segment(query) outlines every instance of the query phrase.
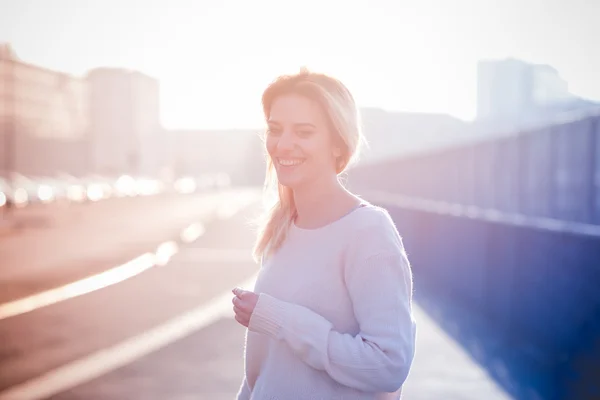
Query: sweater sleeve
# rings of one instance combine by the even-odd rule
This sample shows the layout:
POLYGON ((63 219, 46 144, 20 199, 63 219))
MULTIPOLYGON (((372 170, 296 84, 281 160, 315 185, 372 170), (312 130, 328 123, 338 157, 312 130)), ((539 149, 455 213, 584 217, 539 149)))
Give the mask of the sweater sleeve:
POLYGON ((383 238, 379 242, 376 235, 367 241, 377 243, 373 247, 368 244, 359 245, 346 272, 346 283, 360 330, 356 335, 335 331, 331 322, 308 308, 279 300, 267 294, 261 293, 250 321, 249 329, 286 342, 298 357, 315 369, 326 371, 332 379, 343 385, 367 392, 394 392, 401 388, 408 374, 414 355, 416 327, 412 312, 412 276, 409 263, 400 238, 383 238))

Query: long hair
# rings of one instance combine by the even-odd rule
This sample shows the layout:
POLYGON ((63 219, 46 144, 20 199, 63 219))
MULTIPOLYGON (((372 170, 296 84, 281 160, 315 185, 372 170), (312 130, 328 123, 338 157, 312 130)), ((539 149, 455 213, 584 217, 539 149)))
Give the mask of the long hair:
MULTIPOLYGON (((276 98, 283 95, 296 94, 303 96, 317 103, 325 113, 331 132, 339 143, 342 151, 336 162, 336 171, 338 175, 344 172, 351 163, 356 160, 360 146, 364 141, 361 131, 359 115, 354 98, 346 86, 336 79, 324 74, 311 72, 304 68, 297 74, 279 76, 263 91, 262 102, 264 116, 267 121, 270 116, 271 107, 276 98)), ((254 257, 257 262, 276 251, 284 242, 289 228, 296 216, 296 208, 292 189, 278 183, 273 161, 267 153, 267 166, 264 189, 266 193, 276 187, 276 194, 274 204, 268 208, 259 224, 258 234, 253 253, 254 257)))

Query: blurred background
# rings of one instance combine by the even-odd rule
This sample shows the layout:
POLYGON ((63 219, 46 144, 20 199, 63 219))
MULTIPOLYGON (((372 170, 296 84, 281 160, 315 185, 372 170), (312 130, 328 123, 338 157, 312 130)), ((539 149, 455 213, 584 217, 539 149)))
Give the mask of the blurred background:
POLYGON ((341 78, 358 101, 368 146, 345 178, 349 187, 365 198, 389 209, 401 233, 413 264, 420 336, 415 366, 406 384, 405 399, 591 399, 600 397, 600 2, 583 0, 469 1, 358 1, 250 2, 166 1, 0 0, 0 399, 41 399, 234 398, 242 376, 243 329, 233 322, 219 295, 253 276, 257 268, 249 256, 254 234, 247 221, 258 214, 264 171, 260 94, 272 79, 305 66, 341 78), (177 318, 195 312, 185 323, 177 318))

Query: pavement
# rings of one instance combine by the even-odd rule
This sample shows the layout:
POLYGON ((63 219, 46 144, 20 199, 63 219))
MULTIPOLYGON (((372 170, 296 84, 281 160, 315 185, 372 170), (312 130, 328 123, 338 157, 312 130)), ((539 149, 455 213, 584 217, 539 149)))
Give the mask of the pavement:
MULTIPOLYGON (((181 236, 179 232, 192 224, 202 223, 205 229, 194 240, 180 244, 167 263, 150 268, 128 279, 85 294, 0 320, 0 400, 69 399, 173 399, 233 399, 243 377, 243 343, 245 331, 233 318, 230 305, 230 289, 240 284, 250 288, 258 266, 250 259, 250 248, 255 237, 248 221, 259 212, 257 192, 232 190, 218 195, 175 200, 169 208, 159 201, 98 210, 95 216, 72 218, 71 223, 59 222, 61 235, 34 234, 13 251, 5 272, 0 272, 7 288, 11 279, 30 282, 32 287, 49 288, 55 284, 89 275, 77 271, 110 269, 135 253, 156 249, 159 243, 181 236), (52 259, 51 263, 18 263, 19 259, 34 260, 38 258, 52 259), (19 256, 33 251, 34 243, 37 257, 19 256), (105 216, 121 216, 114 222, 107 222, 105 216), (171 213, 163 218, 153 216, 160 211, 171 213), (63 254, 67 261, 51 257, 54 253, 63 254), (40 245, 40 240, 52 240, 53 245, 40 245), (80 249, 70 250, 73 240, 80 249), (76 220, 85 220, 84 229, 76 220)), ((403 391, 403 400, 448 399, 510 399, 490 377, 419 305, 414 306, 418 325, 417 348, 414 364, 403 391)), ((4 271, 4 251, 12 247, 0 241, 4 271)), ((8 302, 19 297, 3 295, 8 302)), ((14 291, 21 296, 31 291, 14 291)))

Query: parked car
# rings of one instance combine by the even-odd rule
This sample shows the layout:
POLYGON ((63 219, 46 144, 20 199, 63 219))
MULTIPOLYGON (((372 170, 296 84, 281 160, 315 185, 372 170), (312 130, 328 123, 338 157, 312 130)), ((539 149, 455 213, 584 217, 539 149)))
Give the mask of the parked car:
POLYGON ((27 205, 30 201, 30 197, 29 193, 24 185, 20 176, 16 176, 16 179, 10 179, 6 177, 0 177, 0 189, 3 206, 7 206, 22 207, 27 205))

